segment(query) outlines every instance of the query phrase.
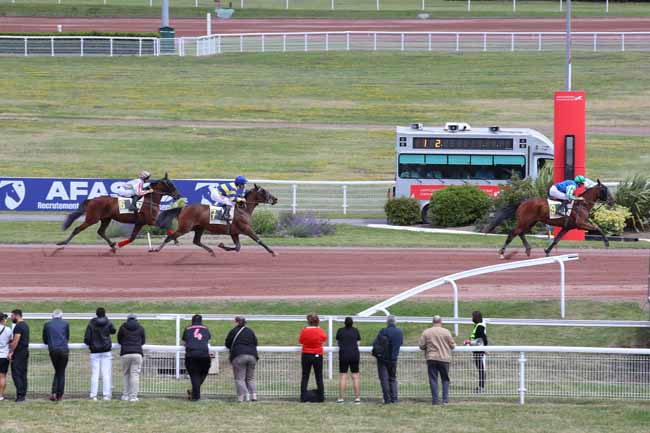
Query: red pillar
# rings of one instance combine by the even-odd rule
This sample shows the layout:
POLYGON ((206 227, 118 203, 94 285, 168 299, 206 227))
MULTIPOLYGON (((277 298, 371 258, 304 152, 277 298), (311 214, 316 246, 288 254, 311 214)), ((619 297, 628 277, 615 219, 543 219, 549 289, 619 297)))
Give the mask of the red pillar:
MULTIPOLYGON (((559 91, 555 93, 554 106, 554 182, 559 182, 569 178, 573 178, 577 175, 585 175, 586 165, 586 133, 585 110, 585 91, 559 91)), ((585 240, 585 232, 581 230, 572 230, 566 234, 563 239, 570 240, 585 240)), ((556 235, 560 229, 556 227, 555 231, 556 235)))

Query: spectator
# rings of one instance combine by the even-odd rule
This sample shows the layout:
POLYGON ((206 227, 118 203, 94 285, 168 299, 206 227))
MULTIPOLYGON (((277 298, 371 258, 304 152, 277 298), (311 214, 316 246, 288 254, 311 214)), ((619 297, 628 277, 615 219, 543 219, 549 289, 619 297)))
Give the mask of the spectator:
POLYGON ((344 396, 347 385, 347 374, 349 369, 352 377, 355 398, 354 403, 360 404, 360 382, 359 365, 360 361, 359 344, 361 339, 360 334, 357 328, 353 327, 353 319, 350 317, 345 317, 345 327, 341 328, 337 330, 336 339, 339 349, 339 397, 336 403, 344 403, 344 396))
POLYGON ((446 405, 449 400, 449 368, 451 360, 451 352, 455 347, 455 343, 449 330, 442 327, 442 318, 437 315, 433 317, 433 326, 425 330, 422 334, 419 340, 419 345, 420 349, 424 350, 428 368, 428 374, 432 397, 432 404, 435 405, 439 404, 438 382, 438 374, 440 375, 443 389, 442 394, 442 403, 446 405))
POLYGON ((145 329, 138 323, 137 318, 134 314, 129 314, 125 323, 120 326, 117 336, 118 342, 121 346, 120 353, 120 357, 123 376, 123 388, 121 400, 126 401, 137 402, 138 400, 140 374, 143 362, 143 346, 145 343, 145 329))
POLYGON ((387 327, 380 330, 373 343, 373 354, 377 359, 378 374, 383 394, 383 400, 385 404, 398 403, 397 363, 400 349, 403 342, 403 334, 402 330, 396 327, 396 317, 390 314, 387 318, 387 327), (375 350, 381 347, 381 351, 375 350))
MULTIPOLYGON (((464 345, 479 346, 488 346, 488 339, 486 333, 486 325, 483 321, 482 314, 480 311, 472 311, 472 319, 474 326, 471 333, 470 338, 464 341, 464 345)), ((479 376, 479 385, 475 390, 476 393, 483 393, 485 389, 485 380, 486 376, 485 371, 485 359, 486 355, 485 352, 473 352, 474 362, 478 370, 479 376)))
POLYGON ((185 347, 185 364, 186 370, 190 377, 192 388, 191 392, 188 389, 188 398, 192 401, 197 401, 201 399, 200 389, 208 374, 211 364, 211 360, 209 350, 209 341, 211 337, 210 333, 207 327, 202 324, 202 316, 196 313, 192 318, 192 324, 185 329, 182 338, 182 343, 185 347))
POLYGON ((111 334, 115 334, 116 330, 111 322, 106 316, 105 309, 100 307, 96 311, 96 317, 90 320, 85 332, 84 343, 90 348, 91 376, 90 400, 96 401, 98 391, 100 370, 102 378, 103 400, 110 401, 112 396, 112 345, 111 334))
POLYGON ((9 367, 9 358, 10 346, 13 336, 12 329, 6 326, 6 320, 8 316, 1 312, 0 313, 0 401, 5 399, 4 395, 6 384, 6 377, 9 367))
POLYGON ((8 357, 11 362, 11 368, 12 376, 16 389, 16 402, 24 402, 25 400, 28 386, 27 381, 27 376, 29 352, 29 346, 30 334, 29 327, 23 319, 21 309, 16 309, 12 311, 12 321, 15 325, 13 329, 13 340, 10 345, 10 352, 8 357))
POLYGON ((70 335, 68 322, 62 319, 64 313, 59 309, 55 309, 52 314, 52 320, 46 322, 43 328, 42 335, 43 343, 48 345, 49 355, 55 371, 50 399, 50 401, 61 401, 63 397, 65 385, 65 373, 69 357, 69 353, 68 344, 70 335))
POLYGON ((235 326, 228 334, 225 341, 225 347, 229 349, 230 353, 229 357, 233 370, 238 401, 242 402, 246 400, 247 393, 251 401, 257 401, 257 397, 255 375, 255 370, 258 357, 257 346, 258 344, 256 336, 252 329, 248 328, 244 317, 239 316, 234 318, 235 326))
POLYGON ((301 392, 301 402, 312 401, 308 396, 307 389, 311 370, 313 367, 317 388, 317 393, 316 400, 322 403, 325 399, 323 377, 323 344, 327 339, 327 335, 319 326, 320 321, 317 313, 310 313, 307 317, 308 326, 304 327, 301 332, 299 338, 299 342, 302 346, 301 367, 302 365, 301 392))

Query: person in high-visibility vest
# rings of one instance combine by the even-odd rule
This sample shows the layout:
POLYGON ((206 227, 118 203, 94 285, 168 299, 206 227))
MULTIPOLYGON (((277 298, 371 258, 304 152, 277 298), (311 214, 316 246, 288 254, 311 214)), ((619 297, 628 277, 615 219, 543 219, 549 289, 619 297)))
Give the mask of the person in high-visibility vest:
MULTIPOLYGON (((464 341, 464 345, 479 346, 488 346, 488 340, 486 330, 486 325, 483 320, 481 311, 472 311, 472 320, 474 324, 470 337, 464 341)), ((474 361, 479 373, 479 385, 475 390, 476 393, 483 393, 485 389, 485 382, 486 378, 485 367, 486 369, 485 360, 485 352, 473 352, 474 361)))

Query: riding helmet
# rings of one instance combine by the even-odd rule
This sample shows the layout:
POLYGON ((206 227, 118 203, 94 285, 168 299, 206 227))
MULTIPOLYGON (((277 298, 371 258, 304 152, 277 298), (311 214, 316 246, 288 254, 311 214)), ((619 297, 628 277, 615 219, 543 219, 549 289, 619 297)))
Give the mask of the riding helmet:
POLYGON ((238 185, 244 185, 249 182, 247 180, 244 176, 237 176, 234 181, 235 184, 238 185))
POLYGON ((151 176, 149 172, 145 170, 142 170, 139 175, 139 178, 143 180, 147 180, 151 176))
POLYGON ((574 180, 576 183, 583 184, 585 183, 585 177, 581 175, 577 175, 574 180))

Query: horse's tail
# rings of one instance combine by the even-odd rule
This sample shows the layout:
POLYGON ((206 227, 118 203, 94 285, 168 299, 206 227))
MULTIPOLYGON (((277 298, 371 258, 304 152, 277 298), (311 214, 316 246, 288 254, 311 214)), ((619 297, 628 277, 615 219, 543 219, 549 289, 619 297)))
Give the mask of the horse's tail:
POLYGON ((506 220, 511 218, 515 216, 515 214, 521 203, 514 204, 507 204, 503 206, 496 210, 494 216, 490 220, 483 230, 484 233, 490 233, 494 231, 498 226, 506 220))
POLYGON ((171 228, 172 223, 174 219, 178 217, 180 213, 183 208, 181 207, 178 207, 166 210, 160 213, 155 223, 156 226, 163 229, 167 229, 171 228))
POLYGON ((69 214, 68 215, 62 225, 62 230, 64 231, 68 229, 74 221, 84 214, 88 200, 84 200, 78 207, 77 209, 69 214))

